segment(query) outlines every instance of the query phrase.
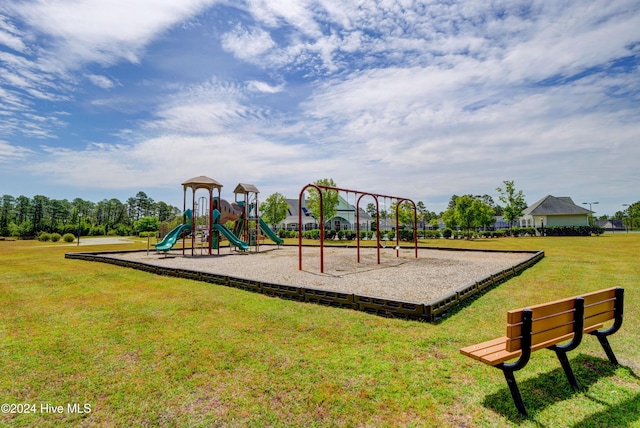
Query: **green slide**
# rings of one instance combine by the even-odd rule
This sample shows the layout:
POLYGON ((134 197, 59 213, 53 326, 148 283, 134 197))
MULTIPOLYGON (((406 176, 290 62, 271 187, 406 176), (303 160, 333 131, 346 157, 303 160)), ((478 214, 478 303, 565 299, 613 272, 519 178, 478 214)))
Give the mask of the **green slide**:
POLYGON ((177 226, 173 229, 158 243, 154 244, 156 250, 165 252, 170 251, 182 234, 187 232, 191 230, 192 217, 192 213, 190 209, 184 212, 184 218, 189 222, 177 226))
POLYGON ((154 245, 157 251, 170 251, 182 234, 191 230, 191 224, 181 224, 173 229, 164 237, 162 241, 154 245))
POLYGON ((237 247, 243 251, 247 251, 249 249, 249 245, 245 242, 239 239, 227 228, 223 225, 219 224, 213 224, 213 229, 221 232, 231 244, 237 247))
POLYGON ((261 229, 266 236, 271 240, 277 244, 280 245, 284 243, 284 241, 275 234, 264 221, 260 217, 260 225, 261 229))

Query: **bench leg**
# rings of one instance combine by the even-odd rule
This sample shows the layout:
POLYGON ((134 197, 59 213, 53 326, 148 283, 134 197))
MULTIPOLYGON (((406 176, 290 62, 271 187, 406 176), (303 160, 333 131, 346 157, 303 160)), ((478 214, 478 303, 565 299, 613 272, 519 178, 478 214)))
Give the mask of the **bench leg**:
POLYGON ((514 372, 511 370, 503 368, 503 372, 512 396, 515 405, 517 409, 520 414, 526 417, 527 413, 517 384, 514 376, 514 372))
POLYGON ((608 339, 606 335, 596 335, 606 354, 610 362, 615 365, 619 365, 619 364, 615 355, 609 343, 608 339))
POLYGON ((576 391, 580 389, 577 381, 568 360, 567 353, 559 349, 555 349, 556 354, 559 360, 564 371, 568 381, 572 388, 572 389, 576 391))

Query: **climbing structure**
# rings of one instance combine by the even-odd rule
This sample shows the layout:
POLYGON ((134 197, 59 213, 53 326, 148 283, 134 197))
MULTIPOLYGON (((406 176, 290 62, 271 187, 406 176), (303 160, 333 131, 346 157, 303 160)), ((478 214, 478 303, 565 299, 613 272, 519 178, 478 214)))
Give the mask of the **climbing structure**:
POLYGON ((176 229, 172 236, 173 242, 165 244, 158 250, 170 250, 178 237, 182 236, 182 251, 184 256, 186 249, 185 241, 189 235, 191 239, 191 255, 195 255, 197 246, 195 239, 199 239, 201 255, 204 251, 202 244, 206 242, 206 251, 210 256, 215 249, 220 252, 220 242, 223 236, 234 247, 242 251, 248 251, 252 245, 258 252, 261 232, 278 245, 282 244, 283 240, 278 237, 259 216, 259 203, 258 199, 259 191, 256 186, 251 184, 239 183, 234 190, 235 201, 231 202, 221 198, 221 189, 223 185, 211 178, 204 176, 197 176, 182 183, 184 194, 184 213, 193 213, 193 219, 189 218, 189 223, 185 220, 183 225, 176 229), (200 190, 207 191, 207 196, 195 195, 200 190), (190 193, 190 208, 187 208, 188 202, 188 193, 190 193), (229 226, 233 221, 233 227, 229 226))
MULTIPOLYGON (((213 225, 213 192, 217 189, 218 200, 220 199, 221 189, 223 185, 211 178, 204 176, 199 176, 190 179, 182 183, 183 189, 183 203, 185 213, 187 209, 187 189, 191 189, 191 212, 199 212, 196 209, 196 192, 199 190, 206 190, 209 196, 201 203, 200 211, 205 213, 207 225, 208 254, 212 254, 212 247, 211 245, 213 225), (205 204, 208 204, 208 209, 203 210, 201 206, 205 204)), ((195 253, 196 225, 197 221, 191 221, 191 256, 195 253)), ((182 245, 183 256, 185 253, 185 239, 183 236, 182 245)))

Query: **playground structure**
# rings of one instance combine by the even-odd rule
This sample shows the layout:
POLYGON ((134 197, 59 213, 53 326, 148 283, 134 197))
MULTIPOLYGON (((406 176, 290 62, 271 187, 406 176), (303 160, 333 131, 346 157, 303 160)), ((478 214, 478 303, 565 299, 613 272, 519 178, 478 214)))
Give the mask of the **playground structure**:
MULTIPOLYGON (((363 197, 368 196, 372 197, 375 202, 376 212, 376 216, 377 264, 381 264, 380 251, 380 246, 379 202, 378 198, 396 200, 396 213, 395 217, 396 221, 395 230, 396 246, 395 244, 396 257, 399 257, 399 209, 404 202, 410 203, 413 207, 414 218, 413 223, 413 240, 415 255, 418 259, 417 221, 417 206, 411 199, 380 194, 314 184, 308 184, 302 188, 299 196, 298 211, 299 225, 302 225, 302 204, 305 191, 309 188, 313 188, 319 193, 319 205, 323 207, 323 191, 347 192, 347 198, 349 193, 354 193, 356 197, 356 229, 357 251, 357 262, 361 263, 360 228, 360 209, 359 205, 363 197)), ((320 272, 324 274, 324 214, 321 208, 319 221, 320 235, 320 272)), ((301 229, 298 238, 299 270, 303 270, 302 233, 301 229)))
MULTIPOLYGON (((106 262, 157 274, 188 278, 242 289, 291 300, 359 310, 378 315, 432 321, 439 319, 444 313, 465 300, 518 274, 544 257, 544 251, 492 252, 481 250, 446 251, 438 247, 421 249, 428 257, 418 257, 417 234, 417 206, 410 199, 318 185, 308 184, 300 193, 298 220, 302 224, 302 200, 305 190, 311 187, 319 192, 319 204, 323 202, 323 191, 347 192, 356 196, 357 264, 352 263, 353 249, 330 245, 326 253, 332 265, 327 275, 324 269, 325 214, 320 213, 320 245, 306 249, 319 264, 322 275, 302 270, 302 233, 299 233, 298 249, 286 247, 274 252, 266 251, 255 257, 216 257, 210 260, 200 257, 151 258, 139 252, 126 252, 121 254, 92 252, 65 254, 67 258, 106 262), (413 204, 413 239, 415 258, 400 258, 400 235, 396 232, 395 255, 387 250, 381 260, 380 199, 396 200, 395 227, 398 232, 400 206, 405 202, 413 204), (367 195, 375 202, 377 267, 372 253, 365 253, 361 265, 360 242, 360 204, 367 195)), ((183 240, 182 253, 186 252, 185 239, 192 238, 191 255, 196 254, 195 237, 198 232, 206 243, 199 248, 211 254, 213 249, 220 250, 220 234, 232 237, 230 244, 246 254, 251 244, 258 250, 258 228, 278 244, 282 243, 257 216, 258 192, 254 185, 240 184, 235 188, 236 200, 230 204, 219 197, 222 185, 206 177, 196 177, 184 183, 184 223, 173 229, 157 246, 158 250, 168 252, 179 239, 183 240), (208 196, 196 200, 196 190, 208 190, 208 196), (192 189, 191 208, 187 208, 187 189, 192 189), (221 223, 233 221, 233 227, 221 223)))
POLYGON ((199 248, 200 254, 212 255, 214 248, 220 255, 221 237, 226 238, 230 246, 236 248, 242 252, 247 252, 252 247, 259 252, 260 231, 279 246, 283 243, 259 216, 258 211, 258 198, 259 190, 254 185, 239 183, 234 190, 235 199, 232 203, 221 198, 221 190, 223 185, 211 178, 204 176, 198 176, 183 182, 183 223, 171 230, 162 241, 155 245, 156 249, 165 253, 171 250, 180 238, 182 239, 182 252, 185 256, 187 248, 185 242, 189 234, 191 238, 191 256, 196 255, 199 248), (191 208, 187 208, 187 189, 191 189, 191 208), (196 193, 199 189, 207 191, 207 195, 196 199, 196 193), (234 222, 232 230, 225 225, 229 222, 234 222), (213 196, 216 189, 218 196, 213 196))

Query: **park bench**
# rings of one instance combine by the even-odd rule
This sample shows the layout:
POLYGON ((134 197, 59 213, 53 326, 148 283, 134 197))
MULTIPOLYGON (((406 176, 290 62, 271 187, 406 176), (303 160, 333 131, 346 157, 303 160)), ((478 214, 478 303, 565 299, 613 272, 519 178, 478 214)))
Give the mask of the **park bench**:
POLYGON ((514 375, 515 371, 522 369, 528 362, 532 352, 541 349, 549 349, 555 351, 570 385, 574 390, 578 390, 579 386, 568 360, 567 353, 580 345, 584 333, 594 335, 598 338, 611 364, 619 365, 609 343, 608 336, 613 334, 621 327, 623 316, 623 306, 624 288, 614 287, 569 298, 519 309, 508 311, 506 336, 459 349, 462 354, 502 370, 508 385, 516 407, 520 414, 527 415, 514 375), (614 321, 611 326, 603 328, 608 321, 614 321))

